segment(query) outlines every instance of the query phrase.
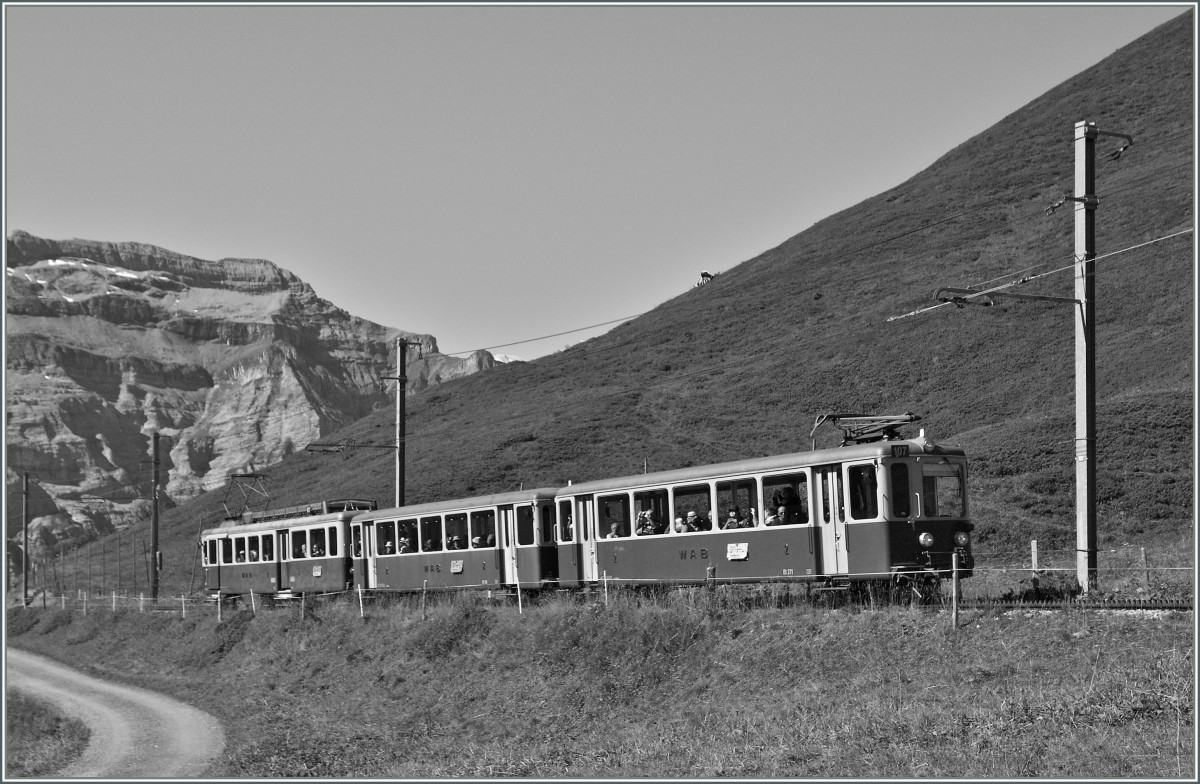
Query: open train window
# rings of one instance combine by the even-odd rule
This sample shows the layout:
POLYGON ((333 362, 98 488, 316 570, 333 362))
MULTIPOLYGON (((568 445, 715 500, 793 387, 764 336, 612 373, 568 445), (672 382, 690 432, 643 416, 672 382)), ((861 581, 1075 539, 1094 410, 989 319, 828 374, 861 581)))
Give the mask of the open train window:
POLYGON ((323 557, 327 554, 326 535, 325 530, 318 528, 310 531, 310 547, 309 552, 312 557, 323 557))
POLYGON ((805 472, 798 473, 770 476, 763 478, 763 492, 765 507, 765 525, 796 525, 809 523, 808 477, 805 472), (784 511, 781 519, 779 511, 781 507, 784 511))
POLYGON ((706 531, 712 529, 711 515, 712 511, 710 491, 707 485, 674 488, 673 495, 675 516, 683 521, 683 531, 694 530, 706 531), (694 512, 694 517, 688 515, 694 512))
POLYGON ((395 522, 391 521, 385 521, 380 523, 376 527, 376 533, 377 539, 376 548, 376 552, 383 555, 390 555, 396 553, 395 522))
POLYGON ((442 522, 439 516, 421 518, 420 522, 421 532, 422 552, 432 552, 441 551, 443 547, 442 522))
POLYGON ((753 527, 759 518, 757 506, 757 486, 753 478, 735 481, 719 482, 717 486, 717 526, 721 528, 730 528, 753 527))
POLYGON ((469 542, 468 537, 467 514, 461 513, 446 515, 445 522, 446 550, 459 550, 466 549, 469 542))
POLYGON ((559 514, 557 530, 558 532, 557 540, 562 543, 570 542, 574 541, 574 534, 570 501, 561 501, 559 504, 559 514))
POLYGON ((850 504, 850 519, 862 520, 878 518, 878 482, 875 464, 850 465, 847 470, 848 480, 848 492, 850 504))
POLYGON ((415 519, 401 520, 397 525, 398 530, 397 553, 415 553, 418 549, 418 521, 415 519))
POLYGON ((471 535, 470 544, 472 548, 494 547, 496 545, 495 514, 494 510, 474 511, 470 514, 471 525, 471 535))
POLYGON ((637 516, 635 522, 635 533, 639 536, 661 535, 670 531, 670 516, 667 491, 662 489, 635 492, 634 496, 634 506, 637 511, 637 516))
POLYGON ((598 537, 605 539, 629 537, 631 529, 629 522, 629 498, 627 494, 602 496, 597 499, 597 505, 600 521, 598 528, 598 537))

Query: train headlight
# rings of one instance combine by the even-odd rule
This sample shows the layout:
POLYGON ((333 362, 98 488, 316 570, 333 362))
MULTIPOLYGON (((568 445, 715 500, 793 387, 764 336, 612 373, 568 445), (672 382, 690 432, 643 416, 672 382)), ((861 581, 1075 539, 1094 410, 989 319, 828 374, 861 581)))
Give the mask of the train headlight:
POLYGON ((927 548, 933 545, 934 539, 933 535, 928 532, 922 532, 917 539, 920 545, 927 548))
POLYGON ((957 546, 962 547, 966 547, 969 543, 970 539, 968 533, 964 531, 959 531, 954 534, 954 540, 957 546))

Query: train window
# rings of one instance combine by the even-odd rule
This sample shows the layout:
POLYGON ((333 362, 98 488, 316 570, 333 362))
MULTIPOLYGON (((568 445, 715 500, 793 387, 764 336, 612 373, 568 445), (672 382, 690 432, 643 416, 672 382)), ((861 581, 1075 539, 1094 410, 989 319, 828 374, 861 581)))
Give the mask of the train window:
POLYGON ((396 554, 395 521, 385 521, 380 523, 376 526, 377 546, 376 552, 383 555, 396 554))
POLYGON ((310 547, 309 552, 312 557, 324 557, 326 554, 326 530, 317 528, 310 531, 310 547))
POLYGON ((417 552, 418 532, 418 521, 415 519, 401 520, 398 525, 398 539, 396 547, 398 553, 413 553, 417 552))
POLYGON ((203 564, 206 566, 214 565, 216 562, 217 549, 215 540, 209 540, 204 543, 203 551, 203 564))
POLYGON ((442 522, 440 517, 435 516, 431 517, 421 518, 420 524, 421 532, 422 552, 434 552, 443 550, 442 522))
POLYGON ((246 542, 245 537, 235 537, 235 561, 241 563, 246 561, 246 542))
POLYGON ((516 512, 517 516, 517 543, 520 545, 530 545, 535 543, 534 510, 533 506, 522 506, 517 508, 516 512))
POLYGON ((602 496, 597 499, 597 506, 601 521, 599 526, 598 537, 607 539, 628 537, 630 533, 629 516, 629 497, 625 494, 620 495, 602 496))
POLYGON ((960 467, 947 464, 923 464, 923 514, 927 517, 960 517, 964 515, 965 505, 963 494, 963 485, 960 467))
POLYGON ((551 544, 554 540, 554 506, 548 503, 544 503, 541 508, 541 512, 539 520, 540 526, 540 544, 551 544))
POLYGON ((669 522, 670 516, 667 491, 662 489, 638 492, 634 494, 634 506, 637 511, 635 531, 638 536, 645 536, 666 534, 670 529, 669 522))
POLYGON ((496 546, 495 511, 493 510, 471 512, 471 548, 492 547, 496 546))
POLYGON ((338 555, 339 545, 338 529, 334 525, 327 528, 328 540, 327 556, 334 557, 338 555))
POLYGON ((257 535, 253 535, 248 538, 247 557, 247 562, 256 563, 259 561, 259 549, 260 537, 257 535))
POLYGON ((724 529, 755 527, 759 518, 757 506, 757 489, 755 481, 751 479, 728 482, 718 482, 717 487, 717 526, 724 529))
POLYGON ((226 538, 221 540, 221 563, 226 564, 233 562, 233 545, 232 540, 226 538))
POLYGON ((879 512, 878 505, 878 484, 876 466, 872 464, 848 466, 848 491, 850 503, 850 519, 862 520, 876 518, 879 512))
POLYGON ((705 485, 674 488, 673 497, 675 514, 677 521, 676 530, 685 532, 692 531, 706 531, 712 528, 711 515, 712 507, 709 487, 705 485))
POLYGON ((467 522, 467 517, 465 513, 446 515, 445 522, 446 550, 458 550, 465 549, 468 543, 467 522))
POLYGON ((291 557, 294 559, 304 558, 308 556, 307 539, 306 531, 293 531, 291 536, 292 542, 292 552, 291 557))
POLYGON ((909 475, 909 464, 897 462, 890 464, 889 468, 892 514, 896 518, 906 518, 910 516, 911 510, 909 475))
POLYGON ((558 533, 557 540, 560 542, 570 542, 574 541, 574 533, 572 521, 571 506, 571 501, 563 501, 559 503, 559 516, 557 529, 558 533))
POLYGON ((807 524, 810 519, 809 512, 808 477, 806 473, 801 473, 770 476, 763 478, 763 494, 766 507, 764 525, 774 526, 807 524), (782 518, 779 512, 783 509, 782 518))

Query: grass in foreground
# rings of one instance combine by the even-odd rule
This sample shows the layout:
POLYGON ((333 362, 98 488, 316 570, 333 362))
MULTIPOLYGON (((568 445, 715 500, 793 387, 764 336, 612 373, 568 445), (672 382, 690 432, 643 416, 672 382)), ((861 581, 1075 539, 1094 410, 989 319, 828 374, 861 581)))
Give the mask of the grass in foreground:
POLYGON ((363 620, 355 604, 333 603, 306 614, 290 609, 186 618, 125 612, 82 616, 40 611, 38 623, 26 624, 14 643, 85 663, 97 674, 133 680, 192 701, 226 721, 230 745, 219 775, 243 777, 933 777, 1192 777, 1193 622, 1191 613, 964 612, 956 630, 945 613, 889 607, 871 610, 744 606, 722 591, 691 590, 647 598, 627 593, 604 600, 553 598, 525 608, 486 605, 473 596, 446 597, 426 615, 409 599, 369 607, 363 620))
POLYGON ((43 777, 60 771, 80 756, 87 744, 91 733, 83 722, 63 716, 49 704, 18 691, 6 690, 6 725, 5 778, 43 777))

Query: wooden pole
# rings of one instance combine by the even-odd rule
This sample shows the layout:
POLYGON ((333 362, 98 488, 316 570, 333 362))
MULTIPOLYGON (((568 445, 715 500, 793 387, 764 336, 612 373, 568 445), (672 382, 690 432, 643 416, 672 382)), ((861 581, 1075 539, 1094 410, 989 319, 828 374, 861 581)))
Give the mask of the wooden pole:
POLYGON ((959 556, 957 552, 952 553, 952 629, 957 629, 959 610, 959 556))

